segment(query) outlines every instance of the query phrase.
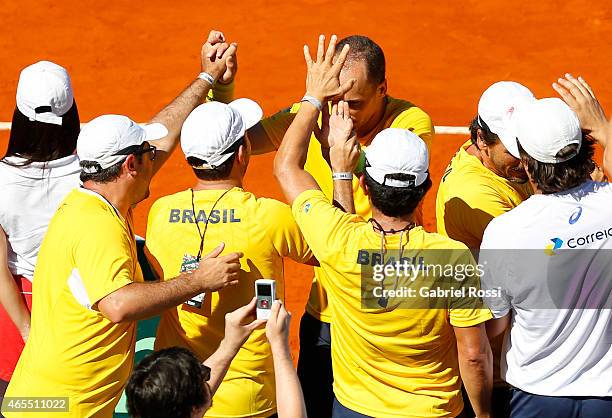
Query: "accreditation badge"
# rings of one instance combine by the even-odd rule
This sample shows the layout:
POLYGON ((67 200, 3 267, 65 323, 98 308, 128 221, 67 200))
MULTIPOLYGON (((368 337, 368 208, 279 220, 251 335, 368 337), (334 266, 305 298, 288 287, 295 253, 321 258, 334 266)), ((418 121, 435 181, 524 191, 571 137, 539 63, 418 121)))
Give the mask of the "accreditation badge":
MULTIPOLYGON (((193 271, 198 269, 199 265, 199 260, 198 262, 197 257, 189 254, 184 254, 180 270, 180 273, 185 273, 193 271)), ((201 293, 184 302, 185 305, 196 308, 200 309, 202 306, 205 297, 205 293, 201 293)))

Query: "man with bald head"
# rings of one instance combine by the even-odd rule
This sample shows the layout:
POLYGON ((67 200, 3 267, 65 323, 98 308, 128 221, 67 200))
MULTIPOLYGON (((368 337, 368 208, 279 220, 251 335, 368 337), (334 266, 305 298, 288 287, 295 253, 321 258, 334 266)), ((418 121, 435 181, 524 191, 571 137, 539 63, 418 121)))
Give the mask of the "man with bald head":
MULTIPOLYGON (((387 94, 386 64, 384 54, 380 46, 366 36, 353 35, 340 40, 336 47, 336 56, 347 44, 350 48, 340 75, 341 86, 349 80, 353 80, 353 85, 346 93, 336 99, 348 102, 355 135, 362 147, 368 146, 376 134, 387 128, 407 128, 422 138, 430 149, 434 133, 432 121, 424 111, 410 102, 394 98, 387 94)), ((309 416, 320 417, 330 417, 333 404, 330 325, 332 319, 327 300, 327 295, 318 278, 322 273, 320 268, 315 268, 315 275, 305 313, 300 324, 300 353, 298 369, 309 416)), ((367 197, 359 186, 358 178, 350 173, 334 173, 333 179, 331 170, 323 155, 328 155, 329 145, 325 139, 325 132, 317 131, 320 141, 315 136, 311 137, 305 169, 314 177, 324 193, 331 201, 334 197, 334 189, 339 189, 348 181, 352 181, 354 207, 342 209, 363 216, 367 221, 373 214, 367 197)), ((277 150, 286 131, 300 107, 300 102, 264 120, 249 131, 255 154, 277 150)), ((418 223, 422 223, 422 214, 419 206, 415 214, 418 223)), ((306 97, 301 101, 312 101, 306 97)))

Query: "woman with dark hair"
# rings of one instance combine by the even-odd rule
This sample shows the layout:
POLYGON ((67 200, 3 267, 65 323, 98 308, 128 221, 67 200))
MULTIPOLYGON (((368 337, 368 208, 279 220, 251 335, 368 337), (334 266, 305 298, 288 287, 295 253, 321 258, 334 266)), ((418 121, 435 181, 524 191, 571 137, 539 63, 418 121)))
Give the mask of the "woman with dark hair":
POLYGON ((63 67, 47 61, 42 61, 25 68, 21 73, 17 89, 16 102, 7 152, 0 162, 0 188, 2 195, 0 202, 0 339, 3 343, 0 349, 0 396, 4 393, 29 333, 32 281, 39 248, 50 220, 61 202, 70 190, 78 185, 80 168, 78 160, 74 152, 80 128, 80 124, 77 107, 74 101, 69 75, 63 67))

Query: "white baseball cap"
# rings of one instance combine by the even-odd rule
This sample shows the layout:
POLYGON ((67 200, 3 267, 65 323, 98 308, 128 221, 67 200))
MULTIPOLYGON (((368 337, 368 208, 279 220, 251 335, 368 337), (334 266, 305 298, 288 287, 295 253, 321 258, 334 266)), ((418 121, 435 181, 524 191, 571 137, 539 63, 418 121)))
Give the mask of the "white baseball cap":
POLYGON ((405 129, 387 128, 377 134, 365 152, 365 170, 378 184, 403 188, 419 186, 425 182, 429 174, 429 160, 427 147, 423 140, 411 131, 405 129), (415 178, 405 181, 387 178, 389 174, 410 174, 415 178))
POLYGON ((214 169, 230 158, 233 153, 231 147, 245 135, 245 131, 260 121, 263 115, 261 107, 255 102, 249 99, 244 98, 235 100, 228 104, 217 102, 210 102, 200 105, 193 110, 184 122, 181 132, 181 147, 186 157, 195 157, 206 162, 201 166, 195 168, 203 169, 214 169))
POLYGON ((73 92, 69 75, 63 67, 48 61, 40 61, 25 68, 21 72, 18 83, 16 97, 16 103, 18 110, 32 121, 38 121, 62 126, 62 116, 70 110, 74 102, 73 92))
POLYGON ((113 165, 125 159, 127 155, 135 151, 133 147, 142 145, 146 141, 162 138, 168 134, 166 127, 159 123, 150 124, 142 127, 126 116, 118 115, 102 115, 89 122, 81 129, 77 142, 77 154, 81 162, 82 170, 87 173, 96 173, 113 165), (83 162, 98 163, 92 167, 83 167, 83 162))
POLYGON ((516 107, 524 103, 532 102, 536 100, 531 91, 524 86, 518 83, 510 81, 502 81, 493 84, 484 91, 479 101, 478 108, 479 125, 483 128, 487 128, 493 133, 497 135, 504 146, 515 158, 520 158, 515 137, 512 131, 510 120, 516 107))
POLYGON ((567 104, 558 98, 545 98, 518 107, 513 118, 513 128, 518 142, 528 155, 543 163, 558 163, 566 161, 577 155, 582 143, 582 133, 577 115, 573 112, 567 104), (557 153, 570 144, 577 144, 576 152, 563 158, 558 158, 557 153))

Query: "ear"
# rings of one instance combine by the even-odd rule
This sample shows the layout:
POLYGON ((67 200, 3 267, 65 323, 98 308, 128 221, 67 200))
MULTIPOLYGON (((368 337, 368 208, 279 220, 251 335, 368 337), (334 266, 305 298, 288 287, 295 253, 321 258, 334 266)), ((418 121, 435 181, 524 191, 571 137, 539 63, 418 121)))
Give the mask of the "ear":
POLYGON ((367 196, 369 195, 369 191, 367 186, 365 182, 365 175, 363 174, 362 173, 359 177, 359 182, 360 186, 363 190, 365 195, 367 196))
POLYGON ((138 173, 137 167, 138 163, 136 156, 132 154, 130 154, 126 159, 122 166, 122 167, 126 169, 127 173, 134 176, 138 173))
POLYGON ((377 93, 381 96, 385 96, 387 93, 387 80, 385 79, 377 88, 377 93))
POLYGON ((238 148, 237 154, 237 158, 238 162, 241 166, 245 166, 249 163, 250 153, 248 147, 244 144, 238 148))
POLYGON ((484 134, 482 129, 478 129, 477 132, 477 145, 480 150, 488 153, 488 145, 485 140, 484 134))

